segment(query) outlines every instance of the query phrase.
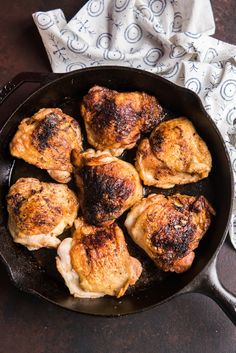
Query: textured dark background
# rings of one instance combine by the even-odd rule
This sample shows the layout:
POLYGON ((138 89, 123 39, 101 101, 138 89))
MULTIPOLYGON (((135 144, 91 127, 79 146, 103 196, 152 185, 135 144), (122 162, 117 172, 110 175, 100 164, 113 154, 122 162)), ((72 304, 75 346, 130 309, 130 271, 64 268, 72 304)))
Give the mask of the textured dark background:
MULTIPOLYGON (((105 318, 91 317, 63 310, 29 295, 20 292, 12 285, 2 264, 0 264, 0 353, 103 353, 117 352, 156 353, 236 353, 236 329, 217 305, 209 298, 196 294, 191 294, 177 298, 153 310, 130 316, 113 319, 105 318)), ((0 84, 4 83, 18 73, 22 71, 35 71, 48 72, 50 68, 46 55, 39 36, 31 18, 32 13, 39 10, 48 10, 61 7, 69 20, 86 1, 64 0, 20 0, 8 1, 1 1, 0 22, 0 84)), ((212 0, 212 4, 216 23, 216 30, 215 37, 236 45, 236 0, 212 0)), ((223 283, 227 288, 236 293, 236 254, 227 239, 219 255, 218 264, 219 275, 223 283)), ((13 100, 15 104, 20 101, 27 91, 20 91, 13 100)), ((12 103, 6 103, 8 110, 14 109, 12 103)))

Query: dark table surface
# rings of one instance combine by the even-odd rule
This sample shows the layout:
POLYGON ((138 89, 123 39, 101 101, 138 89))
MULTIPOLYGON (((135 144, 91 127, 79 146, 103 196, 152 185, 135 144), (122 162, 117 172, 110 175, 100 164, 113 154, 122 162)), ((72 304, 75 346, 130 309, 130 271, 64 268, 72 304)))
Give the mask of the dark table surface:
MULTIPOLYGON (((84 352, 88 353, 123 352, 193 353, 197 352, 210 353, 236 353, 236 329, 230 321, 214 301, 199 294, 189 294, 175 299, 150 311, 125 317, 115 318, 103 318, 87 316, 64 310, 19 291, 12 285, 4 267, 0 263, 0 353, 61 353, 65 352, 72 353, 84 352)), ((59 7, 63 9, 67 19, 71 18, 85 1, 65 0, 16 0, 12 1, 1 1, 0 24, 0 86, 21 71, 29 71, 50 72, 50 67, 40 37, 32 21, 31 14, 39 10, 45 11, 59 7)), ((227 41, 236 45, 236 28, 235 23, 236 11, 235 0, 212 0, 212 4, 216 23, 216 38, 227 41)), ((228 239, 219 254, 218 263, 218 270, 221 281, 231 292, 236 293, 236 255, 228 239)), ((10 112, 15 104, 23 98, 26 92, 19 91, 7 107, 10 112)))

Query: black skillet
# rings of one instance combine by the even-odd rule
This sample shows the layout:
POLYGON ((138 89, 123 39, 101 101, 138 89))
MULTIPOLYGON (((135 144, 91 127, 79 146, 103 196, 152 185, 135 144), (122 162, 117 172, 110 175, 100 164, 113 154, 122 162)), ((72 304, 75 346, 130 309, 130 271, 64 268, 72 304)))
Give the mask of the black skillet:
MULTIPOLYGON (((17 76, 3 88, 0 94, 0 104, 19 86, 25 82, 33 81, 49 82, 34 93, 18 107, 10 117, 5 114, 3 105, 0 123, 0 138, 2 149, 0 157, 0 193, 1 203, 0 226, 0 256, 5 264, 14 283, 19 289, 36 295, 62 307, 83 313, 108 316, 117 316, 137 312, 160 304, 178 295, 193 292, 198 292, 209 296, 218 303, 234 323, 236 323, 236 298, 223 287, 218 278, 216 270, 217 255, 226 237, 231 213, 233 194, 233 178, 231 165, 225 145, 217 128, 205 111, 198 97, 192 91, 179 87, 156 75, 139 70, 121 67, 96 67, 77 71, 67 74, 50 74, 24 73, 17 76), (205 180, 192 184, 176 187, 168 191, 146 189, 146 194, 153 191, 168 194, 177 192, 196 195, 203 194, 209 199, 216 211, 216 215, 207 233, 200 243, 193 265, 190 270, 183 274, 164 273, 158 270, 142 251, 136 247, 125 233, 129 250, 142 261, 144 269, 141 279, 125 296, 119 299, 107 296, 100 299, 74 299, 69 293, 55 269, 55 251, 46 249, 30 252, 23 247, 14 243, 7 229, 7 216, 5 199, 9 186, 22 176, 32 176, 47 181, 51 179, 46 173, 20 160, 15 160, 10 156, 8 147, 20 121, 24 117, 30 116, 42 107, 61 107, 66 112, 81 121, 79 113, 79 103, 81 98, 93 84, 97 84, 121 91, 144 91, 157 97, 167 112, 167 118, 174 116, 186 116, 191 119, 201 137, 205 140, 211 152, 213 159, 213 167, 209 177, 205 180)), ((131 151, 123 157, 129 160, 133 158, 135 152, 131 151)), ((123 216, 120 225, 125 220, 123 216)))

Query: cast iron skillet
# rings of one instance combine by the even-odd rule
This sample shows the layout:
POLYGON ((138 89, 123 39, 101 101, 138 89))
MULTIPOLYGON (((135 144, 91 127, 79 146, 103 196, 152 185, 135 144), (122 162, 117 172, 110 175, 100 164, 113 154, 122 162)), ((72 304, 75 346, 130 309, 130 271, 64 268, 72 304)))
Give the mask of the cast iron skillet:
MULTIPOLYGON (((215 125, 205 111, 198 97, 192 91, 179 87, 156 75, 139 70, 121 67, 94 67, 62 75, 54 74, 49 76, 49 83, 40 88, 21 104, 11 116, 1 115, 0 136, 2 151, 0 158, 0 193, 1 203, 0 226, 0 256, 5 264, 13 281, 18 288, 26 292, 35 294, 55 304, 71 310, 94 315, 115 316, 137 312, 160 304, 178 295, 193 292, 199 292, 209 296, 218 303, 235 324, 236 322, 236 298, 224 288, 219 281, 216 270, 216 263, 217 255, 225 239, 227 233, 231 211, 233 195, 233 176, 228 154, 221 136, 215 125), (167 190, 156 189, 155 191, 170 194, 177 192, 196 195, 203 194, 210 200, 216 211, 216 215, 209 230, 200 243, 193 265, 190 270, 183 274, 170 274, 159 271, 141 250, 136 247, 126 234, 129 250, 142 261, 144 268, 142 277, 136 286, 123 297, 119 299, 108 297, 97 299, 74 299, 68 292, 63 282, 56 272, 54 262, 55 250, 42 250, 31 252, 19 245, 14 244, 6 226, 7 218, 5 197, 10 185, 23 176, 33 176, 46 181, 50 179, 46 171, 42 171, 19 160, 15 160, 10 156, 8 147, 20 121, 23 117, 30 116, 42 107, 62 107, 65 112, 81 120, 79 113, 79 102, 81 98, 93 84, 103 85, 112 89, 123 91, 135 90, 143 91, 156 96, 167 111, 167 118, 172 114, 176 116, 186 116, 192 121, 200 135, 207 143, 213 157, 213 168, 209 177, 204 181, 167 190)), ((16 88, 24 82, 29 81, 45 81, 45 74, 24 73, 17 76, 0 91, 0 103, 16 88)), ((134 155, 132 151, 123 158, 132 159, 134 155)), ((147 194, 154 190, 146 189, 147 194)))

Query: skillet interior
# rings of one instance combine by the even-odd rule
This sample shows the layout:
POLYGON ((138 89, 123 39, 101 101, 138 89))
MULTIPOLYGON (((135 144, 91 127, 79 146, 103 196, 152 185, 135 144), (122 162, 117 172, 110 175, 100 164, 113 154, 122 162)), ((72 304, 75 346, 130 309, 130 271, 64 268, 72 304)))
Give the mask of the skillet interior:
MULTIPOLYGON (((201 106, 197 97, 190 91, 174 85, 154 75, 137 70, 115 67, 86 69, 68 74, 44 87, 32 95, 23 105, 19 107, 7 121, 0 133, 1 144, 4 148, 0 157, 0 183, 1 211, 0 228, 1 226, 0 252, 5 260, 15 283, 23 290, 37 293, 49 300, 66 308, 85 313, 105 315, 117 315, 135 312, 160 303, 175 294, 193 279, 205 266, 214 254, 223 238, 227 224, 230 210, 232 188, 231 171, 227 154, 221 138, 216 128, 201 106), (213 159, 213 168, 208 178, 197 183, 176 187, 166 191, 154 188, 146 188, 147 195, 152 191, 170 194, 178 192, 193 195, 203 194, 209 199, 217 213, 208 232, 200 243, 192 268, 186 273, 179 275, 160 272, 141 250, 135 246, 125 231, 125 233, 130 253, 138 257, 144 266, 144 270, 141 279, 124 297, 119 299, 108 297, 93 300, 85 299, 75 299, 70 296, 55 268, 55 251, 44 249, 38 251, 30 252, 21 246, 14 244, 6 228, 7 219, 5 197, 10 185, 23 176, 32 176, 44 181, 52 181, 46 171, 42 171, 20 160, 15 160, 10 156, 8 146, 22 118, 33 114, 42 107, 60 107, 68 114, 78 119, 82 126, 82 120, 79 114, 79 103, 81 98, 93 84, 97 84, 121 91, 143 91, 156 96, 167 112, 167 116, 187 116, 193 123, 201 137, 205 140, 211 152, 213 159)), ((135 149, 124 154, 123 158, 131 162, 135 154, 135 149)), ((122 224, 125 219, 124 215, 117 223, 122 224)))

